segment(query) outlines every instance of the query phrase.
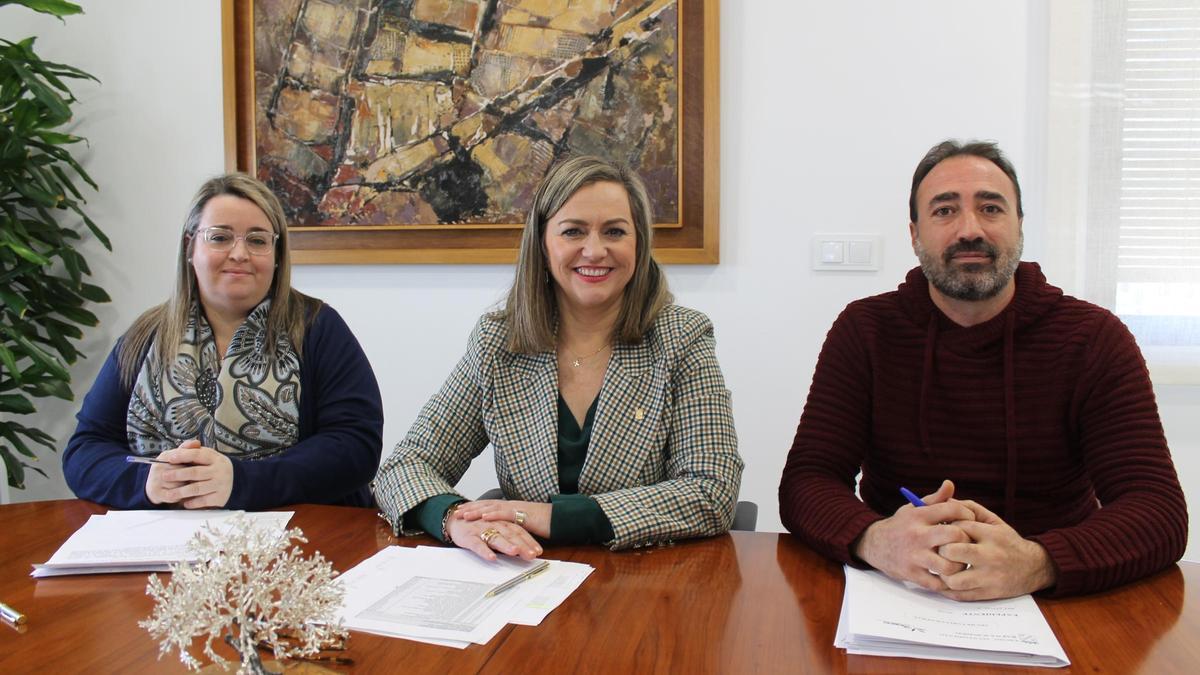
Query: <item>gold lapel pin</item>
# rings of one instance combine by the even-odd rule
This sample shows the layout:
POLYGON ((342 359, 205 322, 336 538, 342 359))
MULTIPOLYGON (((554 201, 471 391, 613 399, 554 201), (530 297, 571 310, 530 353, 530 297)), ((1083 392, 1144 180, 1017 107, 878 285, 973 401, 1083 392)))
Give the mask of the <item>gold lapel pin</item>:
POLYGON ((636 421, 640 421, 644 419, 645 414, 645 410, 640 407, 635 409, 634 416, 636 421))

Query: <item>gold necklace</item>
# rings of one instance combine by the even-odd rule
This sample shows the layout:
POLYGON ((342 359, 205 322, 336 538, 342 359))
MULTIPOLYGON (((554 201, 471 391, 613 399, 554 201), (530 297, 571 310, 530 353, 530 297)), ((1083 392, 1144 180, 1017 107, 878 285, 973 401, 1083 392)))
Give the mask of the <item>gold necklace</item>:
POLYGON ((574 368, 580 368, 583 362, 588 360, 597 355, 610 346, 607 342, 590 354, 583 356, 579 356, 568 350, 569 355, 573 357, 570 365, 574 368))

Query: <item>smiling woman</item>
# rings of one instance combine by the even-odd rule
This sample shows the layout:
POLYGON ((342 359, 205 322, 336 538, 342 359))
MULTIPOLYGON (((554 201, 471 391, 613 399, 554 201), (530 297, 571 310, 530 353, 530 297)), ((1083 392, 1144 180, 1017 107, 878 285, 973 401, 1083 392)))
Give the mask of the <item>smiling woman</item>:
POLYGON ((664 274, 652 257, 651 207, 641 180, 627 170, 595 157, 575 157, 553 167, 537 190, 524 230, 515 278, 504 309, 481 318, 470 338, 467 353, 380 470, 372 490, 396 532, 425 532, 491 560, 498 553, 533 558, 541 553, 541 542, 605 544, 617 549, 673 539, 720 534, 730 527, 742 472, 728 394, 717 360, 712 325, 702 313, 672 305, 664 274), (471 462, 489 443, 493 446, 497 473, 505 499, 468 501, 452 490, 471 462))
POLYGON ((606 181, 593 183, 578 189, 554 215, 545 229, 544 242, 548 268, 555 283, 555 296, 560 308, 572 312, 605 312, 613 314, 619 310, 622 293, 632 276, 636 255, 637 239, 627 193, 621 184, 606 181))
POLYGON ((191 259, 202 304, 211 324, 222 324, 218 334, 218 353, 223 354, 221 337, 227 343, 233 331, 266 295, 272 282, 275 263, 274 240, 276 236, 264 211, 248 200, 234 195, 223 194, 211 198, 201 211, 200 225, 194 236, 199 238, 201 245, 194 246, 191 259))
POLYGON ((286 220, 278 200, 263 183, 243 174, 229 174, 206 181, 195 197, 181 233, 175 293, 167 301, 143 314, 116 344, 78 414, 78 426, 63 455, 64 475, 77 496, 120 508, 146 508, 157 505, 259 509, 297 503, 371 504, 367 485, 381 454, 382 414, 380 395, 370 364, 347 326, 332 308, 291 288, 286 220), (160 463, 130 463, 133 457, 156 457, 160 463))

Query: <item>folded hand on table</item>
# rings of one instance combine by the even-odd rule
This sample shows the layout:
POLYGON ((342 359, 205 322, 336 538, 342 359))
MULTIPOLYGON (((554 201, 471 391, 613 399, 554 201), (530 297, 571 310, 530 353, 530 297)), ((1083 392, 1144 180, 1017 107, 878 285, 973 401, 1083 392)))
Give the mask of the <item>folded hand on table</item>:
POLYGON ((468 502, 451 515, 446 525, 450 539, 455 545, 473 552, 483 559, 491 561, 496 559, 496 552, 529 560, 534 559, 542 553, 542 548, 528 531, 515 523, 500 521, 488 521, 477 518, 470 520, 460 517, 459 511, 472 503, 468 502))
POLYGON ((456 512, 456 516, 468 521, 481 520, 492 522, 503 521, 517 524, 533 535, 546 539, 550 536, 552 505, 545 503, 510 500, 480 500, 462 504, 456 512))
POLYGON ((1013 597, 1037 591, 1055 585, 1057 573, 1046 550, 1039 544, 1025 538, 994 513, 974 501, 967 500, 960 502, 973 512, 973 519, 954 523, 970 537, 970 541, 963 543, 949 543, 939 547, 938 552, 943 558, 962 564, 963 570, 942 578, 947 588, 939 591, 944 595, 959 600, 980 600, 1013 597))
POLYGON ((974 520, 975 514, 964 503, 953 499, 954 485, 947 479, 936 492, 923 498, 926 506, 918 508, 906 503, 889 517, 874 523, 866 529, 855 545, 854 552, 857 557, 893 579, 911 582, 929 590, 940 592, 949 589, 943 578, 965 570, 965 565, 940 555, 938 549, 949 544, 970 542, 971 538, 962 526, 963 522, 974 520))
POLYGON ((176 448, 160 453, 157 458, 170 464, 151 464, 144 492, 153 504, 178 504, 188 509, 205 508, 220 508, 226 505, 232 492, 233 476, 232 460, 212 448, 204 447, 196 440, 188 440, 176 448))

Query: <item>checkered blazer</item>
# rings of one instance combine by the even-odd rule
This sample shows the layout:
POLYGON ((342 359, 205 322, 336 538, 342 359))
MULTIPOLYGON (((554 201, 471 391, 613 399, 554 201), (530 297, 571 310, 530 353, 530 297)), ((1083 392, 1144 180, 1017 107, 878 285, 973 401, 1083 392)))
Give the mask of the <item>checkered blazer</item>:
MULTIPOLYGON (((744 463, 738 453, 730 399, 716 356, 712 324, 701 312, 670 305, 663 310, 641 344, 616 344, 601 387, 586 459, 579 481, 580 492, 593 496, 609 519, 616 537, 611 543, 613 550, 679 538, 714 535, 727 531, 733 518, 744 463)), ((438 393, 425 406, 411 428, 380 469, 371 487, 385 516, 398 533, 403 527, 403 514, 432 496, 451 493, 471 462, 489 443, 493 445, 497 477, 506 498, 547 503, 559 490, 557 459, 558 382, 555 352, 517 355, 506 350, 507 326, 492 314, 483 316, 470 336, 467 351, 438 393)))

